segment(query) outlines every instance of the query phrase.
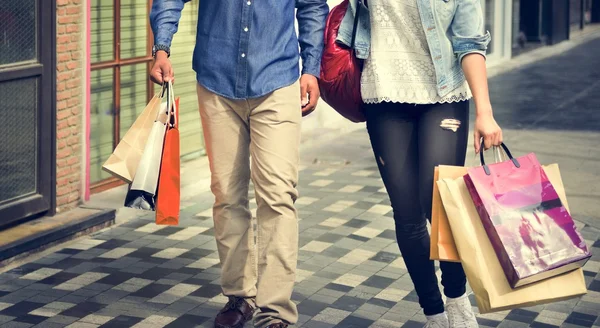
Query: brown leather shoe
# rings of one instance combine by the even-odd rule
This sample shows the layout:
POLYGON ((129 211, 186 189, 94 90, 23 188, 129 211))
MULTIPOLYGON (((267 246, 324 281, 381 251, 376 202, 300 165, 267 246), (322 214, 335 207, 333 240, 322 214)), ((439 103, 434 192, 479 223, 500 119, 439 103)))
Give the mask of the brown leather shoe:
POLYGON ((216 317, 215 322, 215 328, 243 328, 244 324, 252 319, 255 310, 244 298, 234 297, 229 297, 229 301, 216 317))
POLYGON ((288 326, 289 325, 279 322, 281 323, 275 323, 267 326, 266 328, 287 328, 288 326))

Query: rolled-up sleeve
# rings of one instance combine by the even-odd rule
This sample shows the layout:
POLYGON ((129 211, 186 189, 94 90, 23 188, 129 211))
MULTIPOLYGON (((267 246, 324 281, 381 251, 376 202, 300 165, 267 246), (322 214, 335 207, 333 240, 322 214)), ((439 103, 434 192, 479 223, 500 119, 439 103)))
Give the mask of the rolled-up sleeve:
POLYGON ((150 16, 150 23, 154 36, 154 43, 157 45, 165 45, 170 47, 174 35, 177 31, 179 22, 185 3, 191 0, 153 0, 150 16))
POLYGON ((478 53, 485 57, 488 46, 491 40, 491 36, 489 32, 484 29, 484 19, 481 7, 480 0, 457 0, 457 5, 455 15, 451 27, 452 43, 453 51, 458 58, 459 62, 467 55, 473 53, 478 53))
POLYGON ((298 27, 299 31, 298 40, 300 45, 302 64, 302 73, 319 77, 321 60, 324 44, 324 33, 327 16, 329 12, 329 8, 326 0, 296 0, 298 27))

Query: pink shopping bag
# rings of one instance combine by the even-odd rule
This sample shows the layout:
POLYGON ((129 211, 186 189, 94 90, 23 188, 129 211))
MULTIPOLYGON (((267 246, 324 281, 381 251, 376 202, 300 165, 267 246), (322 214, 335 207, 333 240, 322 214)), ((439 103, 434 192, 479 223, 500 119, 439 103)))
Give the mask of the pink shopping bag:
POLYGON ((571 216, 565 207, 536 157, 533 153, 514 159, 504 143, 502 146, 510 160, 489 165, 485 164, 482 151, 481 156, 482 166, 468 169, 468 173, 463 177, 479 214, 485 229, 511 287, 515 288, 555 276, 582 267, 591 256, 590 252, 581 235, 578 231, 571 216))

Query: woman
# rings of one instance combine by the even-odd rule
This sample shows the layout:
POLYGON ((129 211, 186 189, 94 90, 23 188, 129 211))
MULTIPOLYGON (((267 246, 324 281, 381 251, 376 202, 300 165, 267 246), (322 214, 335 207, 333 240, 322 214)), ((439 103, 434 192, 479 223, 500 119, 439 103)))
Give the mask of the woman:
MULTIPOLYGON (((442 281, 447 302, 445 307, 439 290, 433 262, 429 260, 430 240, 426 224, 431 212, 434 167, 441 164, 463 166, 465 158, 468 139, 469 99, 473 97, 476 110, 475 133, 475 152, 481 151, 479 141, 483 138, 486 149, 502 142, 502 131, 493 118, 488 91, 485 58, 485 51, 490 40, 489 33, 483 33, 483 19, 479 0, 368 0, 370 24, 363 22, 357 26, 370 26, 370 42, 360 37, 369 33, 364 29, 357 34, 357 55, 369 48, 362 75, 361 90, 369 135, 381 175, 388 192, 393 209, 398 244, 427 319, 426 327, 478 327, 477 322, 466 294, 466 278, 460 263, 441 263, 442 281)), ((345 24, 341 34, 347 36, 352 27, 345 24)))

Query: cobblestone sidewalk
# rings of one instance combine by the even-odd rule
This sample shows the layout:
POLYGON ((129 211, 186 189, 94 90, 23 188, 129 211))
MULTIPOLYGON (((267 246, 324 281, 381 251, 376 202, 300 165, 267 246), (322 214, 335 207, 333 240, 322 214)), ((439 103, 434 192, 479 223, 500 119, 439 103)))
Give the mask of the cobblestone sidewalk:
MULTIPOLYGON (((0 275, 0 327, 211 327, 213 317, 226 301, 220 294, 218 257, 214 240, 210 207, 212 196, 205 191, 192 198, 196 201, 184 204, 181 227, 163 227, 154 225, 152 215, 145 215, 65 246, 59 251, 0 275)), ((395 242, 391 209, 370 152, 365 134, 361 130, 344 137, 344 146, 327 145, 303 154, 304 165, 301 172, 300 197, 297 203, 300 213, 300 257, 297 284, 293 298, 299 305, 300 327, 420 327, 425 322, 395 242)), ((590 292, 582 298, 550 305, 479 316, 480 325, 490 327, 600 327, 600 243, 598 230, 582 225, 582 232, 596 254, 584 269, 590 292)), ((183 178, 192 178, 190 172, 183 178)))

